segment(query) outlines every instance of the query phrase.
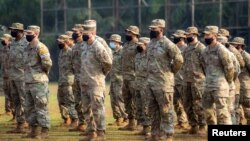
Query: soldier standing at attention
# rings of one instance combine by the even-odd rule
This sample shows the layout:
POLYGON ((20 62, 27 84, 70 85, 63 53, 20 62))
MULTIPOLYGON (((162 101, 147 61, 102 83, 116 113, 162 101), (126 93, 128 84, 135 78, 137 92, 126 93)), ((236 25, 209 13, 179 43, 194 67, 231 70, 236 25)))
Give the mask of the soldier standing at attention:
POLYGON ((66 31, 65 34, 66 35, 70 37, 68 41, 66 42, 71 49, 75 44, 74 43, 73 37, 72 39, 73 31, 66 31))

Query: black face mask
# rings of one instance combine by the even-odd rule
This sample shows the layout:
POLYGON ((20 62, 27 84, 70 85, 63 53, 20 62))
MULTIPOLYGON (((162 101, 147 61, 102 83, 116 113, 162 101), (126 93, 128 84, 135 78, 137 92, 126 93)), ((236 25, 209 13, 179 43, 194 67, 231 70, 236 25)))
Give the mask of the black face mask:
POLYGON ((15 38, 17 37, 18 33, 18 31, 11 31, 11 36, 15 38))
POLYGON ((141 53, 142 51, 143 53, 143 48, 141 46, 137 46, 137 52, 141 53))
POLYGON ((193 42, 194 38, 192 37, 187 37, 187 42, 189 43, 193 42))
POLYGON ((158 31, 150 31, 150 37, 151 39, 156 38, 159 36, 160 32, 158 31))
POLYGON ((213 41, 215 39, 211 38, 205 38, 205 43, 208 45, 210 45, 213 41))
POLYGON ((65 46, 65 44, 59 43, 58 46, 59 49, 63 49, 65 46))
POLYGON ((33 35, 26 35, 26 39, 29 43, 30 42, 36 37, 33 35))
POLYGON ((5 46, 8 44, 4 41, 1 41, 1 43, 4 47, 5 46))
POLYGON ((75 33, 72 34, 72 39, 75 40, 79 37, 79 34, 75 33))
POLYGON ((180 38, 174 38, 173 41, 176 45, 179 41, 180 43, 180 38))
POLYGON ((131 41, 132 40, 132 36, 128 35, 125 36, 126 40, 127 41, 131 41))
POLYGON ((89 36, 88 35, 84 35, 82 36, 83 40, 84 41, 88 41, 89 40, 89 36))

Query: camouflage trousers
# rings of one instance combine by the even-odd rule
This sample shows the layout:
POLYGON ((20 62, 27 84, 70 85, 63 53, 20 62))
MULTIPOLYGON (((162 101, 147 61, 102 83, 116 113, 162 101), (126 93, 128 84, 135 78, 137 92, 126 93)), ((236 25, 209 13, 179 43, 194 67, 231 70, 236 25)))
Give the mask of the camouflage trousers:
POLYGON ((243 121, 245 117, 243 109, 242 104, 240 104, 240 94, 236 94, 235 97, 235 111, 236 125, 242 125, 243 123, 243 121))
POLYGON ((73 86, 73 92, 75 100, 75 109, 76 109, 79 121, 79 125, 83 124, 85 123, 85 119, 83 115, 83 106, 81 98, 81 88, 80 81, 75 80, 73 86))
POLYGON ((11 87, 10 80, 8 79, 3 79, 3 88, 5 96, 5 112, 11 112, 14 116, 15 114, 15 110, 13 100, 13 98, 11 94, 11 87))
POLYGON ((128 119, 135 119, 136 117, 136 111, 135 100, 135 96, 134 81, 132 80, 123 80, 122 94, 124 99, 125 109, 127 111, 125 111, 128 115, 128 119))
POLYGON ((74 119, 78 119, 77 113, 75 107, 75 99, 73 94, 72 87, 71 85, 59 85, 58 90, 57 97, 60 111, 62 119, 64 119, 64 120, 68 118, 74 119))
POLYGON ((250 125, 250 89, 241 89, 240 92, 240 102, 242 105, 245 117, 247 121, 247 124, 250 125))
POLYGON ((173 99, 173 92, 166 92, 162 89, 153 89, 149 87, 147 89, 148 95, 149 107, 149 114, 152 119, 151 134, 154 135, 169 134, 173 134, 174 132, 174 118, 173 99))
POLYGON ((205 88, 204 94, 202 98, 202 103, 206 113, 205 112, 206 116, 207 124, 210 125, 218 125, 216 124, 223 125, 231 125, 232 123, 231 116, 228 107, 228 99, 229 89, 223 90, 212 90, 208 88, 208 89, 205 88), (222 95, 225 95, 225 97, 222 97, 222 95))
POLYGON ((106 130, 105 119, 105 115, 104 96, 104 88, 98 87, 90 87, 86 85, 82 85, 81 90, 82 90, 81 92, 83 107, 83 113, 87 123, 87 127, 86 130, 87 132, 98 131, 104 131, 106 130))
POLYGON ((173 98, 174 102, 173 100, 174 104, 174 108, 177 116, 177 120, 178 124, 187 123, 188 123, 187 115, 184 109, 183 102, 184 95, 183 94, 183 86, 181 85, 175 85, 174 88, 174 100, 173 98))
POLYGON ((147 92, 146 89, 147 88, 143 88, 139 90, 137 89, 135 92, 136 98, 135 96, 136 110, 136 115, 137 123, 138 121, 141 125, 146 126, 151 126, 151 119, 149 115, 148 106, 149 103, 148 98, 149 97, 147 92))
POLYGON ((50 126, 50 120, 48 108, 48 99, 49 95, 48 82, 41 82, 39 83, 26 83, 26 99, 25 103, 26 111, 26 117, 28 122, 30 126, 34 126, 45 127, 49 128, 50 126))
POLYGON ((235 104, 235 98, 236 94, 234 93, 236 92, 235 89, 230 89, 229 92, 228 103, 227 101, 228 105, 228 108, 231 116, 232 124, 234 124, 235 126, 236 122, 236 113, 235 109, 236 111, 235 104))
POLYGON ((122 82, 111 82, 110 87, 110 95, 111 105, 113 113, 113 117, 116 119, 121 118, 127 118, 127 115, 125 111, 124 100, 122 96, 122 82))
POLYGON ((185 82, 183 86, 184 104, 185 110, 188 116, 190 126, 197 126, 206 125, 205 113, 204 109, 202 105, 202 101, 204 86, 203 82, 185 82))
POLYGON ((25 118, 25 106, 24 108, 25 100, 25 85, 23 81, 17 81, 11 80, 10 83, 11 95, 13 100, 12 100, 14 104, 15 114, 16 119, 17 123, 21 124, 25 122, 26 121, 25 118))

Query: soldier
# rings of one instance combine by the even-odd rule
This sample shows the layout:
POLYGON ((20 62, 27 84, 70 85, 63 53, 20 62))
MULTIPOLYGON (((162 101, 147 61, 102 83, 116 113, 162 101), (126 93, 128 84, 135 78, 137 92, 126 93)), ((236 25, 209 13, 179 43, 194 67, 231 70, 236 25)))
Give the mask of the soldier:
POLYGON ((136 119, 135 92, 134 86, 135 76, 135 64, 136 48, 138 40, 139 34, 139 28, 136 26, 130 26, 125 30, 126 32, 126 42, 124 45, 122 56, 122 62, 123 80, 123 84, 122 93, 124 98, 124 102, 127 115, 128 113, 129 124, 121 128, 118 129, 121 130, 135 130, 136 128, 136 122, 135 117, 136 119))
POLYGON ((135 96, 136 110, 137 122, 138 126, 139 124, 143 126, 143 130, 140 132, 136 134, 140 135, 146 135, 146 136, 150 135, 151 126, 151 122, 148 111, 148 93, 146 93, 147 83, 147 64, 148 66, 147 59, 147 46, 150 41, 150 39, 146 37, 141 37, 137 43, 137 49, 136 47, 137 53, 135 59, 135 71, 136 75, 135 82, 135 96))
POLYGON ((27 27, 26 34, 26 38, 29 43, 25 50, 24 54, 25 66, 25 84, 26 98, 25 103, 27 111, 27 120, 31 128, 31 132, 25 136, 22 137, 27 138, 34 138, 36 139, 47 138, 49 130, 50 124, 50 120, 48 108, 48 101, 49 93, 48 84, 49 80, 48 76, 52 63, 50 56, 49 50, 43 43, 39 41, 40 27, 35 25, 32 25, 27 27), (41 127, 41 132, 40 130, 41 127))
POLYGON ((232 124, 230 113, 228 107, 229 87, 229 83, 233 82, 234 74, 234 68, 232 59, 230 59, 230 52, 221 44, 217 41, 218 27, 216 26, 205 26, 204 36, 205 42, 207 46, 202 54, 202 57, 201 57, 203 65, 205 68, 205 72, 206 76, 204 93, 202 99, 203 106, 205 110, 207 123, 208 125, 221 124, 232 124), (214 103, 216 108, 214 110, 214 103))
POLYGON ((242 37, 236 37, 231 41, 233 42, 230 42, 241 54, 245 63, 245 67, 243 67, 241 72, 239 76, 240 84, 240 103, 241 103, 243 108, 244 114, 247 120, 247 124, 250 125, 250 88, 249 84, 250 80, 250 55, 245 50, 246 46, 242 37))
POLYGON ((11 121, 14 121, 15 119, 15 115, 13 99, 11 95, 10 87, 9 72, 9 62, 10 48, 10 44, 12 40, 12 39, 11 35, 7 34, 3 34, 3 36, 1 38, 1 43, 3 46, 2 50, 1 51, 1 62, 3 70, 2 72, 3 74, 3 88, 5 96, 5 114, 8 115, 13 115, 13 117, 11 121))
POLYGON ((105 78, 108 73, 111 69, 112 61, 105 47, 97 40, 95 36, 96 28, 95 24, 89 23, 85 23, 87 24, 83 25, 84 29, 83 39, 86 43, 84 50, 81 56, 82 63, 81 64, 81 92, 83 107, 83 112, 87 122, 87 126, 86 133, 88 133, 88 137, 82 140, 105 140, 105 129, 106 131, 105 122, 105 111, 104 102, 105 82, 105 78))
POLYGON ((73 93, 72 87, 74 80, 73 70, 72 63, 72 50, 67 44, 70 37, 66 35, 60 35, 58 39, 57 38, 58 44, 58 46, 60 50, 58 61, 59 69, 58 91, 58 95, 57 96, 60 110, 61 116, 64 121, 65 122, 61 125, 64 126, 69 126, 70 124, 75 128, 78 124, 78 118, 77 113, 75 107, 75 99, 73 93), (72 124, 71 122, 72 119, 72 124))
POLYGON ((66 31, 65 34, 66 35, 70 37, 68 41, 66 42, 69 47, 72 48, 74 45, 74 41, 72 37, 73 33, 73 31, 66 31))
POLYGON ((110 95, 111 105, 113 113, 113 117, 117 120, 112 124, 109 125, 111 125, 122 126, 124 123, 124 119, 126 122, 127 116, 127 115, 125 111, 124 102, 122 95, 122 86, 123 82, 122 73, 122 45, 121 36, 117 34, 112 34, 109 40, 110 41, 109 43, 110 47, 113 51, 113 55, 112 68, 110 72, 110 82, 111 80, 110 89, 110 95))
POLYGON ((174 82, 174 74, 179 71, 183 63, 183 58, 180 51, 177 46, 168 39, 164 34, 165 24, 165 20, 161 19, 154 19, 149 27, 150 31, 150 36, 151 40, 148 46, 147 54, 148 66, 147 70, 148 72, 148 78, 147 80, 148 84, 147 89, 148 87, 149 103, 149 112, 152 117, 152 123, 151 136, 148 140, 152 141, 161 139, 169 141, 172 141, 173 136, 174 132, 174 121, 173 117, 174 115, 173 104, 174 82))
POLYGON ((83 49, 84 44, 82 37, 83 33, 83 28, 81 24, 75 24, 75 25, 72 29, 73 32, 72 37, 75 43, 75 44, 72 48, 72 61, 74 77, 73 92, 75 99, 75 105, 79 121, 78 126, 73 128, 69 129, 70 133, 72 131, 84 131, 85 129, 84 122, 85 120, 83 116, 83 107, 81 99, 81 91, 80 80, 81 74, 80 76, 81 60, 81 56, 83 49))
POLYGON ((28 125, 26 125, 24 104, 25 100, 25 93, 24 72, 24 49, 27 47, 28 43, 25 37, 24 31, 23 24, 19 23, 13 23, 11 27, 8 28, 11 30, 11 36, 15 38, 10 45, 9 64, 9 76, 11 93, 13 100, 15 111, 17 126, 14 130, 9 131, 6 133, 24 133, 24 127, 28 125))
MULTIPOLYGON (((183 90, 183 69, 181 69, 175 74, 175 78, 174 95, 174 106, 177 117, 177 125, 174 127, 181 129, 187 129, 188 127, 188 121, 187 117, 183 104, 183 99, 184 97, 183 92, 182 88, 183 90)), ((172 34, 173 40, 173 41, 177 46, 180 50, 182 53, 187 46, 185 42, 186 37, 185 32, 186 31, 180 30, 176 30, 175 33, 172 34)))
POLYGON ((204 51, 205 47, 205 45, 201 43, 198 39, 199 33, 198 34, 198 29, 195 27, 188 27, 185 34, 186 34, 187 38, 188 46, 183 52, 184 61, 183 68, 183 86, 184 104, 185 110, 186 110, 191 128, 188 132, 191 134, 205 134, 205 130, 206 124, 205 114, 204 110, 202 106, 202 100, 204 87, 205 77, 204 68, 203 68, 200 60, 202 52, 204 51))

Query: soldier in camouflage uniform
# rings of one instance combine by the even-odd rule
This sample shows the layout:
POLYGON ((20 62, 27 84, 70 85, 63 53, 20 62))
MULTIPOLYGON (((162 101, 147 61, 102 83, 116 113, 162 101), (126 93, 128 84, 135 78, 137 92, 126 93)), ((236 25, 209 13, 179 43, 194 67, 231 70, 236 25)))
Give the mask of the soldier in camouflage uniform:
POLYGON ((135 96, 134 82, 135 80, 135 64, 136 48, 138 40, 139 32, 139 28, 136 26, 130 26, 125 30, 126 32, 126 43, 124 44, 122 56, 122 62, 123 80, 123 84, 122 93, 124 98, 124 102, 127 115, 128 113, 129 124, 121 128, 118 129, 121 130, 135 130, 136 128, 136 119, 135 121, 136 115, 135 96))
POLYGON ((50 125, 50 120, 48 108, 48 103, 49 91, 48 84, 49 80, 48 76, 50 69, 52 65, 52 62, 48 48, 41 42, 40 42, 38 38, 40 33, 40 26, 32 25, 27 27, 26 34, 26 39, 29 43, 24 52, 25 68, 25 89, 26 97, 25 104, 27 112, 27 120, 31 128, 31 132, 27 135, 23 137, 40 139, 43 138, 47 138, 50 125), (41 132, 40 130, 41 127, 41 132))
POLYGON ((3 88, 5 96, 5 114, 8 115, 13 115, 13 117, 11 121, 14 121, 15 117, 14 104, 12 100, 13 100, 12 96, 11 95, 10 87, 9 72, 9 62, 10 48, 10 44, 12 40, 12 39, 11 35, 7 34, 4 34, 1 38, 1 43, 3 46, 2 50, 1 51, 1 61, 3 77, 3 88))
POLYGON ((75 107, 75 99, 73 93, 72 87, 74 80, 73 70, 72 63, 72 50, 67 44, 70 37, 66 35, 60 35, 58 39, 57 38, 59 50, 60 49, 58 61, 59 69, 58 91, 58 95, 57 95, 61 116, 64 121, 63 125, 69 126, 72 119, 72 126, 76 127, 78 123, 78 118, 77 113, 75 107))
POLYGON ((71 48, 75 45, 74 42, 73 37, 72 39, 73 31, 66 31, 65 34, 66 35, 70 37, 70 39, 65 43, 71 48))
POLYGON ((141 125, 143 126, 143 130, 136 134, 141 135, 146 135, 146 136, 150 135, 151 125, 151 120, 149 116, 148 109, 148 93, 146 92, 147 84, 147 64, 148 66, 147 59, 147 46, 150 41, 150 39, 146 37, 141 37, 137 43, 137 53, 135 57, 135 71, 136 75, 135 82, 135 97, 137 122, 141 125))
POLYGON ((110 47, 113 51, 113 57, 112 68, 110 72, 110 82, 111 80, 110 89, 110 95, 111 105, 113 113, 113 117, 117 120, 111 125, 115 125, 120 126, 124 124, 124 118, 125 120, 127 119, 127 115, 125 111, 124 101, 122 95, 122 86, 123 82, 122 73, 122 45, 121 36, 117 34, 112 34, 109 40, 110 41, 109 43, 110 47))
POLYGON ((88 137, 82 140, 105 140, 105 129, 106 131, 105 122, 105 111, 104 102, 105 82, 105 78, 108 73, 111 69, 112 63, 110 56, 104 46, 97 40, 95 36, 96 28, 95 24, 89 23, 83 24, 84 30, 83 39, 86 43, 84 50, 81 56, 82 63, 81 64, 81 92, 83 107, 84 116, 87 122, 87 126, 86 133, 88 133, 88 137))
POLYGON ((240 84, 240 104, 242 104, 243 109, 245 117, 247 121, 247 124, 250 125, 250 84, 249 86, 250 80, 250 55, 245 50, 246 44, 245 46, 244 39, 241 37, 235 37, 230 43, 240 52, 242 56, 245 63, 245 67, 243 67, 241 72, 239 76, 240 84))
POLYGON ((205 73, 200 60, 202 52, 205 48, 205 45, 201 43, 198 39, 198 34, 199 36, 198 29, 195 27, 188 27, 185 34, 186 34, 187 38, 188 46, 183 52, 184 61, 183 68, 183 86, 184 104, 185 110, 186 110, 191 128, 189 131, 190 134, 204 134, 206 130, 205 131, 206 123, 205 114, 204 110, 202 106, 202 99, 204 87, 205 77, 205 73))
POLYGON ((75 43, 75 44, 72 48, 72 61, 74 77, 73 92, 75 99, 75 105, 79 121, 78 126, 72 128, 68 130, 71 131, 84 131, 85 127, 84 125, 85 120, 83 114, 83 107, 81 99, 81 95, 80 76, 81 60, 81 56, 83 49, 84 44, 85 44, 82 39, 82 35, 83 29, 81 24, 74 24, 76 25, 72 28, 73 32, 72 37, 75 43))
POLYGON ((22 133, 24 132, 25 122, 26 122, 25 117, 24 100, 25 102, 25 93, 24 72, 24 49, 27 47, 28 43, 26 40, 24 33, 23 24, 19 23, 13 23, 11 27, 8 28, 11 30, 11 36, 15 38, 10 45, 10 58, 9 63, 10 67, 9 72, 10 87, 14 105, 15 109, 15 114, 16 118, 17 126, 14 130, 10 131, 7 132, 10 133, 22 133))
POLYGON ((147 140, 152 141, 161 139, 169 141, 172 141, 173 136, 174 132, 174 115, 173 104, 174 82, 174 74, 178 72, 182 66, 183 62, 183 58, 181 52, 177 46, 173 43, 165 36, 164 37, 165 21, 162 19, 156 19, 152 21, 150 27, 149 25, 150 31, 150 36, 151 40, 148 46, 147 51, 148 68, 147 69, 148 73, 148 77, 147 81, 148 83, 147 90, 149 98, 149 112, 152 117, 152 122, 151 137, 147 140))
MULTIPOLYGON (((177 125, 174 127, 181 129, 187 129, 188 127, 188 122, 187 115, 184 108, 183 103, 183 96, 184 98, 183 91, 183 73, 183 69, 181 69, 175 74, 175 78, 174 95, 174 106, 177 117, 177 125)), ((180 30, 176 30, 172 35, 173 41, 177 46, 180 50, 182 53, 187 46, 185 42, 186 37, 185 32, 186 31, 180 30)))
POLYGON ((232 124, 230 113, 228 107, 229 87, 229 83, 233 82, 234 74, 234 68, 232 59, 230 57, 230 53, 222 44, 217 41, 218 27, 216 26, 205 26, 204 36, 207 46, 202 54, 201 60, 205 69, 206 78, 205 83, 205 88, 204 93, 202 99, 202 103, 206 113, 206 119, 208 125, 223 124, 232 124))

